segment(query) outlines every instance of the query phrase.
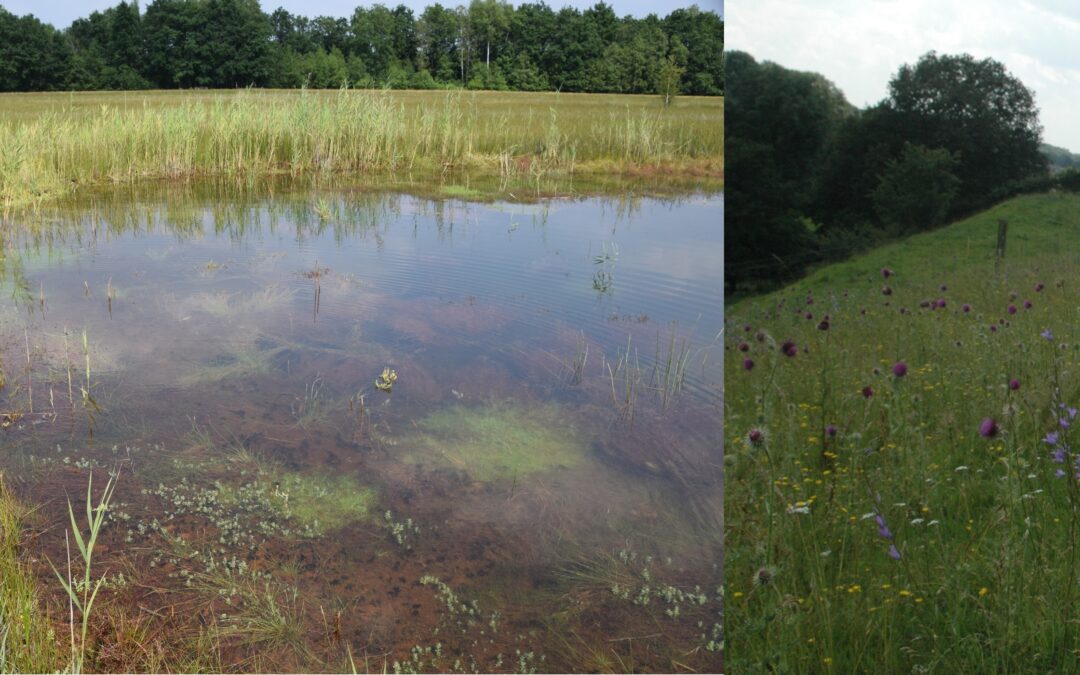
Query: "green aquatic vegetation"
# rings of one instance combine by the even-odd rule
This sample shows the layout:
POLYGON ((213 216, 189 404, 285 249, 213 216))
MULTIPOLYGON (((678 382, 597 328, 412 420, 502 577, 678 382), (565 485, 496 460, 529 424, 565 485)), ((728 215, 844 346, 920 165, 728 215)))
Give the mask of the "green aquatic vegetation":
POLYGON ((376 499, 376 492, 345 475, 297 474, 273 470, 259 470, 255 479, 236 485, 216 481, 211 485, 194 485, 183 477, 177 485, 168 486, 160 483, 156 489, 146 490, 145 494, 156 496, 164 502, 166 519, 198 514, 213 523, 219 531, 218 543, 233 548, 255 548, 267 537, 314 538, 329 530, 366 518, 376 499))
POLYGON ((292 517, 302 524, 331 530, 366 518, 376 503, 377 493, 374 489, 360 484, 353 478, 347 475, 318 473, 314 474, 279 474, 280 488, 287 498, 292 517))
POLYGON ((181 318, 189 316, 191 312, 200 312, 219 318, 261 314, 277 310, 288 304, 295 295, 295 291, 276 284, 271 284, 263 288, 249 293, 220 291, 196 293, 179 302, 181 318))
POLYGON ((320 424, 325 421, 327 414, 326 406, 322 403, 322 379, 317 375, 310 384, 306 385, 303 395, 294 397, 294 401, 291 407, 291 412, 296 421, 296 425, 304 429, 320 424))
POLYGON ((285 348, 281 347, 266 349, 260 349, 252 342, 228 344, 223 351, 189 369, 176 380, 180 386, 192 386, 242 378, 268 372, 272 369, 273 357, 285 348))
POLYGON ((391 510, 387 510, 384 515, 385 523, 396 543, 403 548, 407 550, 412 550, 411 537, 420 535, 420 528, 413 522, 412 518, 408 518, 404 521, 395 521, 391 510))
POLYGON ((476 200, 485 196, 482 191, 467 186, 453 185, 446 185, 440 187, 440 193, 445 197, 466 200, 476 200))
POLYGON ((404 460, 413 463, 429 463, 464 470, 473 478, 483 481, 513 479, 533 473, 578 465, 586 458, 587 446, 563 410, 557 404, 544 404, 526 408, 509 403, 494 403, 475 407, 457 405, 431 414, 417 423, 420 432, 402 440, 401 445, 410 449, 401 456, 404 460))

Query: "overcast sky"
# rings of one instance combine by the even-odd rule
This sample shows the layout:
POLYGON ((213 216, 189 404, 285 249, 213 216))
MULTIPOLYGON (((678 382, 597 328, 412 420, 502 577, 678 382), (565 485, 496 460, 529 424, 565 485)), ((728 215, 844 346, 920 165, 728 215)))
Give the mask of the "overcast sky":
MULTIPOLYGON (((0 0, 0 6, 17 15, 32 14, 41 20, 62 29, 68 26, 76 19, 85 17, 94 11, 105 9, 117 5, 120 0, 23 0, 0 0)), ((325 15, 340 17, 350 17, 357 6, 370 6, 376 3, 354 0, 259 0, 263 10, 268 13, 281 6, 291 12, 310 17, 325 15)), ((605 0, 619 16, 631 15, 641 17, 653 12, 663 17, 673 9, 689 6, 696 3, 699 7, 723 14, 723 0, 688 0, 684 2, 657 2, 653 0, 605 0)), ((383 0, 382 4, 391 7, 403 4, 411 8, 418 15, 427 5, 434 4, 436 0, 383 0)), ((565 6, 572 6, 583 9, 593 6, 597 0, 546 0, 547 4, 557 10, 565 6)), ((444 7, 454 7, 460 4, 468 5, 469 0, 439 0, 444 7)), ((139 7, 144 8, 153 0, 139 0, 139 7)), ((516 6, 523 3, 516 0, 512 3, 516 6)))
POLYGON ((746 51, 759 60, 770 60, 788 68, 818 72, 830 79, 844 92, 850 102, 861 107, 878 102, 886 96, 888 81, 901 65, 914 62, 928 50, 952 54, 966 52, 978 58, 989 57, 1001 62, 1035 94, 1046 142, 1080 153, 1080 3, 1069 0, 825 0, 744 0, 733 4, 726 20, 725 48, 746 51))

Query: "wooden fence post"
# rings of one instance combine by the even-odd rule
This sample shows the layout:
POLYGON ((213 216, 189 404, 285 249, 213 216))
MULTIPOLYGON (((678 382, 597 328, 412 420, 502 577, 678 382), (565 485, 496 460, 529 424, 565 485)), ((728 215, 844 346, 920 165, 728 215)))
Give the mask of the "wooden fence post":
POLYGON ((998 219, 998 230, 996 250, 996 266, 1000 266, 1005 254, 1008 221, 1005 219, 998 219))

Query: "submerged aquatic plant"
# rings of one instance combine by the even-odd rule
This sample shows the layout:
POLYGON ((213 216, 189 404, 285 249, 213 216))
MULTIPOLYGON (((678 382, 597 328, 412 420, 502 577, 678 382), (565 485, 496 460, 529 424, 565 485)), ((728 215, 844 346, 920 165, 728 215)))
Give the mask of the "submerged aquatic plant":
POLYGON ((395 371, 386 366, 380 375, 376 380, 375 383, 376 388, 387 393, 391 393, 393 385, 397 379, 397 375, 395 371))
POLYGON ((585 459, 587 447, 564 411, 554 403, 525 407, 505 402, 474 407, 455 405, 427 416, 416 423, 420 432, 403 438, 400 445, 411 448, 402 454, 402 458, 411 463, 431 463, 439 466, 464 470, 475 479, 485 481, 520 478, 526 474, 577 465, 585 459))

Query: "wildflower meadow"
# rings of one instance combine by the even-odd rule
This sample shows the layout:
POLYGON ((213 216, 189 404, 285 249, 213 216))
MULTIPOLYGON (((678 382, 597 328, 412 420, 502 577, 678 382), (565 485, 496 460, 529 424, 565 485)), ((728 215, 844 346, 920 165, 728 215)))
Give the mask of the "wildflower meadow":
POLYGON ((727 307, 725 337, 725 657, 731 672, 944 673, 1076 672, 1080 667, 1080 290, 1080 196, 1054 193, 1021 197, 940 230, 916 236, 818 271, 787 289, 727 307), (995 254, 998 221, 1008 221, 1008 243, 1003 260, 995 254))

